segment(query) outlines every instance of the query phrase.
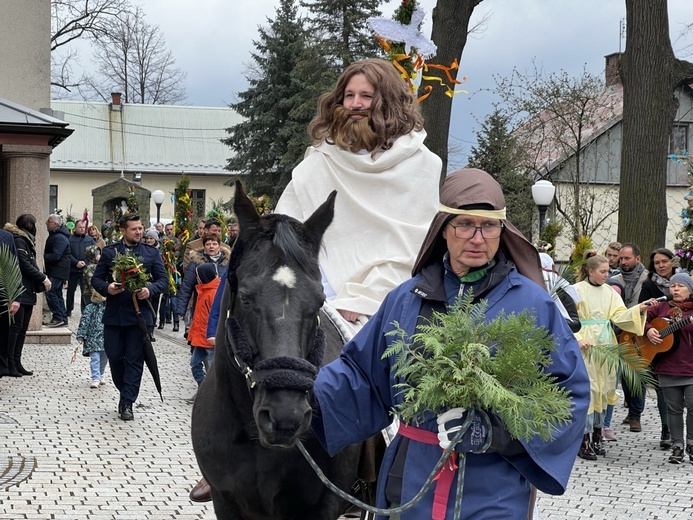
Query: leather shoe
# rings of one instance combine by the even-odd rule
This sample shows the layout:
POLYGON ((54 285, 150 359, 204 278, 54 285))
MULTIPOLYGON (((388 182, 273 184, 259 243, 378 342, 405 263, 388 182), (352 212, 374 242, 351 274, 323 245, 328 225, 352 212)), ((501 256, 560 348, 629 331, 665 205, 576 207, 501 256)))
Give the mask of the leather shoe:
POLYGON ((633 432, 641 432, 642 430, 641 424, 639 420, 637 419, 631 419, 630 422, 630 431, 633 432))
POLYGON ((120 419, 124 421, 130 421, 134 420, 134 417, 132 409, 132 404, 130 403, 124 403, 123 405, 119 407, 120 409, 120 419))
POLYGON ((626 425, 630 424, 631 420, 632 419, 628 416, 626 416, 622 422, 622 424, 626 425))
POLYGON ((157 328, 160 330, 164 329, 164 322, 160 322, 157 328))
POLYGON ((211 489, 204 476, 195 486, 191 491, 189 495, 190 500, 194 502, 207 502, 212 500, 211 493, 211 489))
POLYGON ((174 323, 172 330, 174 332, 178 332, 179 330, 179 323, 174 323))

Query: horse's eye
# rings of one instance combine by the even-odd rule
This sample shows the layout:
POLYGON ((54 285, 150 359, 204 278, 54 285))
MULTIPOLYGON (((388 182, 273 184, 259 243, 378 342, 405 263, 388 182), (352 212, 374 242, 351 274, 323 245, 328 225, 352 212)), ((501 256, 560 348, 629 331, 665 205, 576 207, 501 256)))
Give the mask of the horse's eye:
POLYGON ((249 297, 245 294, 244 293, 240 293, 239 296, 241 303, 245 305, 250 305, 251 301, 249 297))

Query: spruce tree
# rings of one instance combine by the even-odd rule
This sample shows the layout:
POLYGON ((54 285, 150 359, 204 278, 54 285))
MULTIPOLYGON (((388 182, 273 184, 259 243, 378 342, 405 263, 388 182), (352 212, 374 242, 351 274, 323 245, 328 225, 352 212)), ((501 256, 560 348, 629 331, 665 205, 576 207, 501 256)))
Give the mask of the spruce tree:
MULTIPOLYGON (((268 20, 268 27, 259 27, 259 39, 253 42, 257 52, 251 53, 253 62, 246 77, 250 88, 238 94, 239 101, 230 106, 246 119, 226 130, 230 136, 223 141, 235 152, 228 164, 227 169, 243 174, 242 180, 248 191, 257 195, 268 194, 275 200, 288 181, 293 164, 285 159, 288 144, 294 136, 286 128, 296 128, 291 115, 298 96, 302 95, 300 82, 294 78, 294 73, 301 56, 306 50, 306 41, 302 20, 298 19, 296 0, 281 0, 274 20, 268 20)), ((305 134, 306 121, 301 131, 305 134)))
POLYGON ((378 17, 382 15, 378 8, 383 0, 303 0, 302 5, 310 12, 310 29, 313 36, 318 42, 324 53, 335 69, 340 72, 352 62, 367 58, 382 56, 381 48, 366 22, 369 17, 378 17))
POLYGON ((518 172, 518 149, 517 144, 509 129, 509 118, 496 108, 485 120, 481 126, 481 130, 477 135, 478 146, 472 146, 469 158, 469 166, 481 169, 493 176, 502 186, 506 201, 508 219, 520 229, 527 237, 531 237, 532 217, 535 208, 531 191, 532 179, 523 172, 518 172))

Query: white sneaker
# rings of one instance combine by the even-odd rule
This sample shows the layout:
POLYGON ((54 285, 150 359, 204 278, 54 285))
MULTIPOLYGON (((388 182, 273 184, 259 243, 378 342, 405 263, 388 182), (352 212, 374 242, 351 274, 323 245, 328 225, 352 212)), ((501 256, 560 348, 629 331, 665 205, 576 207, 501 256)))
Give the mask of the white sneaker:
POLYGON ((106 384, 105 380, 101 380, 100 383, 100 385, 104 385, 106 384))
POLYGON ((93 388, 98 388, 100 385, 100 381, 98 380, 93 380, 90 385, 90 388, 95 389, 93 388))

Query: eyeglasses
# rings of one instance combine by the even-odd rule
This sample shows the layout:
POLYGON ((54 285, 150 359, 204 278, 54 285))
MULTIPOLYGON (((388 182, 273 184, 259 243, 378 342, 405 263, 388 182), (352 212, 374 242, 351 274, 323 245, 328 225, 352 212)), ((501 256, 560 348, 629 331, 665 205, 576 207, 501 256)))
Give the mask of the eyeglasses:
POLYGON ((477 230, 479 231, 484 239, 495 239, 499 238, 504 227, 503 223, 497 224, 485 224, 478 226, 464 223, 459 225, 455 225, 450 222, 449 225, 453 227, 456 238, 461 239, 472 239, 476 234, 477 230))

